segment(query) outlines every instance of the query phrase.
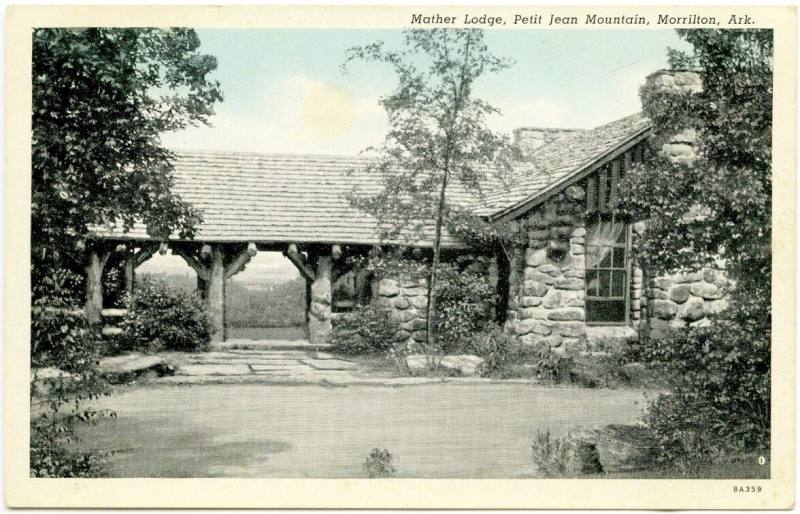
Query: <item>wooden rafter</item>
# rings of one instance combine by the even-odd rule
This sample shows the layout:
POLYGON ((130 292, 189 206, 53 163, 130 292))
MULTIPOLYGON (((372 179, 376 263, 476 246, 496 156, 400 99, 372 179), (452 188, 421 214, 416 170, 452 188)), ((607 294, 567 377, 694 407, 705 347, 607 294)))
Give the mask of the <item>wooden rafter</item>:
POLYGON ((253 256, 257 255, 257 250, 255 244, 249 243, 247 247, 238 254, 230 263, 225 266, 225 278, 228 279, 243 270, 253 256))

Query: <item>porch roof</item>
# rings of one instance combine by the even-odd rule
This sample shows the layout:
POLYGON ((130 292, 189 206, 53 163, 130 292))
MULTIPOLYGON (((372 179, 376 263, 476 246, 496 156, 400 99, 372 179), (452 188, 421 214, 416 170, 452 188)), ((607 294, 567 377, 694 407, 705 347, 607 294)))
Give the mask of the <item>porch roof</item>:
MULTIPOLYGON (((380 178, 365 171, 367 161, 361 158, 340 156, 192 151, 177 151, 174 163, 175 192, 202 212, 203 220, 194 239, 199 241, 232 242, 381 244, 376 219, 349 205, 348 196, 355 187, 361 192, 377 191, 381 186, 380 178)), ((531 154, 530 159, 516 164, 509 184, 502 184, 490 169, 483 187, 484 195, 476 196, 466 191, 455 182, 448 192, 450 202, 487 217, 500 217, 524 205, 530 207, 530 202, 548 191, 557 191, 564 182, 646 131, 651 124, 640 113, 593 129, 566 133, 531 154)), ((94 227, 96 237, 112 239, 149 239, 143 224, 137 224, 128 233, 113 227, 94 227)), ((445 229, 442 240, 443 247, 457 248, 464 245, 445 229)), ((415 245, 430 246, 433 236, 432 231, 427 231, 415 245)))

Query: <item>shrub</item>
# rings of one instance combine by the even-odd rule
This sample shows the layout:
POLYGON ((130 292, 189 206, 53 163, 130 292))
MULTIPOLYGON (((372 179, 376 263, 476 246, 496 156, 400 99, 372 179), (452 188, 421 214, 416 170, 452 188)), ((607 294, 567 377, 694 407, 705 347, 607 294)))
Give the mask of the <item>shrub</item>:
POLYGON ((392 463, 393 458, 390 452, 386 449, 373 448, 365 461, 364 466, 366 473, 369 478, 385 478, 393 476, 396 471, 392 463))
POLYGON ((537 430, 532 446, 532 458, 538 472, 547 477, 556 477, 566 475, 568 464, 568 446, 562 438, 555 439, 551 437, 550 431, 542 432, 537 430))
POLYGON ((682 331, 662 340, 648 339, 643 343, 643 353, 653 366, 665 371, 670 383, 670 394, 660 397, 650 404, 645 420, 659 446, 661 461, 675 463, 767 450, 770 443, 770 356, 769 299, 751 297, 738 293, 731 296, 731 308, 710 326, 682 331))
POLYGON ((392 339, 395 331, 389 320, 386 312, 372 305, 359 306, 351 312, 344 315, 334 324, 332 342, 332 351, 347 355, 359 355, 382 354, 388 353, 393 348, 392 339))
POLYGON ((124 333, 115 340, 119 351, 157 351, 162 349, 181 351, 203 351, 207 349, 213 330, 202 300, 195 294, 172 289, 162 280, 148 279, 137 282, 137 288, 129 302, 128 312, 121 325, 124 333))
POLYGON ((75 298, 75 285, 80 279, 74 274, 60 269, 49 276, 41 276, 33 289, 31 335, 31 360, 32 372, 30 394, 31 419, 30 450, 30 475, 36 477, 82 477, 97 476, 102 473, 101 456, 92 453, 70 452, 65 447, 73 437, 74 427, 77 423, 89 423, 100 417, 114 414, 107 410, 98 411, 82 407, 83 401, 97 398, 107 392, 107 384, 96 368, 96 363, 99 335, 96 330, 89 326, 75 298), (39 369, 45 367, 57 368, 62 371, 44 375, 39 369))
POLYGON ((440 266, 437 289, 436 332, 438 349, 443 353, 461 353, 466 343, 477 333, 493 323, 495 311, 496 295, 489 272, 489 261, 484 258, 478 258, 465 267, 466 262, 447 263, 440 266))
POLYGON ((531 346, 523 343, 496 325, 493 324, 471 337, 466 349, 485 360, 481 369, 481 375, 485 377, 498 378, 522 378, 532 377, 543 382, 553 382, 559 378, 560 368, 560 358, 546 345, 531 346))

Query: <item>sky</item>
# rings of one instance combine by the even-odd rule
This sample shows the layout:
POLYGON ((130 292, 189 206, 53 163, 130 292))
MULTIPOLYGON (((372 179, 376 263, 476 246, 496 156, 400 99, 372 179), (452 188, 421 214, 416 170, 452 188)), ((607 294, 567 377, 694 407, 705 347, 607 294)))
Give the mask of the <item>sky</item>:
MULTIPOLYGON (((344 73, 341 68, 348 48, 381 40, 392 48, 399 48, 403 36, 398 30, 264 29, 198 29, 202 52, 216 56, 219 64, 212 77, 220 82, 225 101, 217 105, 210 125, 163 135, 165 146, 176 149, 351 155, 381 141, 387 129, 386 116, 377 101, 397 84, 390 67, 376 63, 353 63, 344 73)), ((591 128, 640 111, 638 89, 648 74, 666 66, 667 47, 686 48, 673 30, 539 30, 487 30, 486 43, 493 54, 515 60, 514 66, 497 74, 480 78, 474 93, 499 108, 502 114, 489 120, 492 129, 508 133, 520 126, 591 128)), ((253 273, 279 276, 295 270, 281 256, 257 256, 248 268, 253 273)), ((146 264, 142 271, 192 272, 178 257, 161 257, 146 264)))

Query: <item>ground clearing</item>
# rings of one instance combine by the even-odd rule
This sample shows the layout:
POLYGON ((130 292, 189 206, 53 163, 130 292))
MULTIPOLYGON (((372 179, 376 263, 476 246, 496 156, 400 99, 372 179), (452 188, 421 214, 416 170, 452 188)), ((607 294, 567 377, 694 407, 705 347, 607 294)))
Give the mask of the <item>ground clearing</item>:
POLYGON ((513 478, 533 475, 530 446, 536 431, 549 429, 555 437, 574 426, 633 422, 640 416, 645 403, 643 391, 628 389, 588 389, 507 384, 462 385, 449 383, 396 387, 355 386, 326 388, 314 385, 290 386, 246 384, 183 386, 154 386, 130 388, 100 401, 100 405, 114 409, 119 417, 81 430, 81 447, 117 451, 110 459, 110 475, 114 477, 266 477, 363 478, 362 464, 372 447, 387 448, 393 455, 399 477, 443 478, 513 478))

